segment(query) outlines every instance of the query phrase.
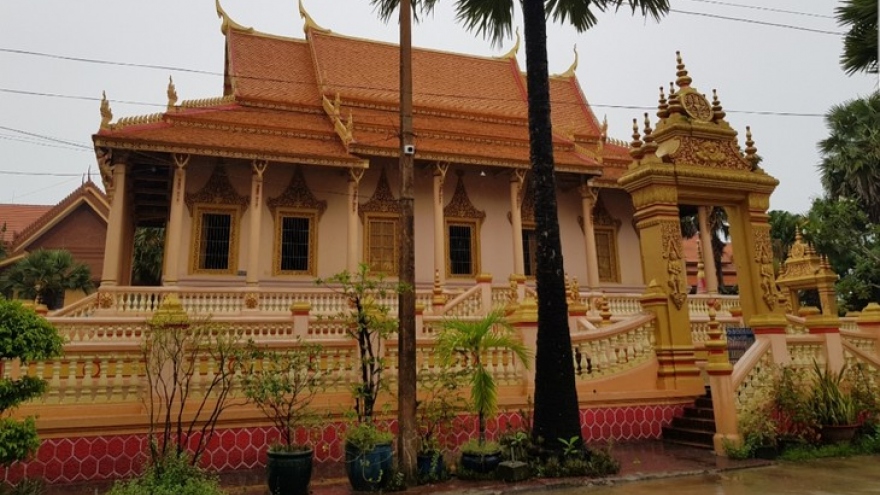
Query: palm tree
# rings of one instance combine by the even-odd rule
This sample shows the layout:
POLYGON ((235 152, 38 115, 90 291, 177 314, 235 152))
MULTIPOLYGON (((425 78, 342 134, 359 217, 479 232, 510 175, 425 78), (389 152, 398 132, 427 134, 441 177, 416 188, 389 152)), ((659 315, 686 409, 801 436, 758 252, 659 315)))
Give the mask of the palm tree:
POLYGON ((530 363, 530 355, 524 345, 514 337, 512 328, 501 311, 494 311, 478 320, 451 319, 444 321, 442 329, 437 338, 436 352, 444 366, 454 366, 459 357, 463 358, 471 377, 471 397, 472 405, 478 416, 479 444, 483 445, 485 441, 486 418, 494 414, 497 404, 497 387, 494 379, 484 360, 486 352, 493 350, 511 351, 527 369, 530 363))
POLYGON ((845 0, 842 5, 836 8, 836 14, 839 25, 850 28, 844 39, 844 50, 841 56, 841 64, 848 76, 860 71, 868 73, 878 73, 878 2, 874 0, 845 0))
POLYGON ((819 167, 822 183, 828 197, 833 199, 844 198, 852 199, 862 206, 873 223, 880 223, 880 132, 880 93, 876 92, 866 97, 857 99, 832 107, 825 118, 830 135, 818 144, 822 160, 819 167))
POLYGON ((161 227, 140 227, 135 231, 134 240, 134 248, 132 272, 134 286, 157 286, 161 284, 165 235, 165 229, 161 227))
MULTIPOLYGON (((599 21, 595 14, 627 5, 632 11, 658 20, 669 11, 669 0, 522 0, 525 40, 530 147, 530 158, 535 190, 535 217, 538 242, 536 253, 536 281, 538 293, 538 321, 535 403, 533 433, 535 438, 581 438, 578 401, 575 385, 572 350, 567 318, 567 306, 563 263, 558 220, 552 139, 546 35, 546 19, 550 16, 555 22, 570 23, 581 33, 599 21)), ((467 28, 497 43, 511 35, 516 0, 455 0, 457 18, 467 28)), ((370 0, 383 18, 389 19, 402 0, 370 0)), ((430 13, 439 0, 410 0, 417 10, 430 13)), ((551 442, 549 448, 562 449, 551 442)))
POLYGON ((15 264, 0 277, 0 290, 5 294, 17 293, 19 298, 30 299, 38 299, 52 309, 57 309, 63 305, 63 298, 66 290, 81 290, 87 293, 94 289, 89 266, 75 260, 69 251, 63 250, 45 250, 41 249, 31 253, 26 257, 15 264))

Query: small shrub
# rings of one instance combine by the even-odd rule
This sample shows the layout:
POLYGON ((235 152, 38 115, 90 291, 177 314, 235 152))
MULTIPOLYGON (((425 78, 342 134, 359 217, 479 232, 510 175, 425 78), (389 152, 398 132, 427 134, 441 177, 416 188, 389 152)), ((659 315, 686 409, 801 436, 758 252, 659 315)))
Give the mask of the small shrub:
POLYGON ((612 445, 608 444, 607 446, 589 451, 589 471, 587 474, 590 476, 603 477, 616 474, 620 472, 621 465, 619 460, 614 457, 612 451, 612 445))
POLYGON ((107 495, 225 495, 216 478, 190 463, 189 456, 170 454, 159 460, 158 464, 150 465, 143 474, 136 478, 127 481, 117 482, 107 495))
POLYGON ((0 484, 0 495, 43 495, 46 490, 45 482, 41 479, 23 479, 16 485, 12 486, 8 486, 0 484))

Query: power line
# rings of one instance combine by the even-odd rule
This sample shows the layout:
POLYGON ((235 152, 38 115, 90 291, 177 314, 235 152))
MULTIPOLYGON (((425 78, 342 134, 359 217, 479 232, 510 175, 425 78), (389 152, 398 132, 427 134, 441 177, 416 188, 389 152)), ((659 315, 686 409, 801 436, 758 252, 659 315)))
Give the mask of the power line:
MULTIPOLYGON (((776 111, 750 110, 740 110, 724 108, 725 112, 730 113, 784 116, 809 117, 824 117, 823 113, 776 111)), ((0 88, 0 93, 10 93, 24 95, 48 97, 66 99, 101 101, 101 98, 53 93, 32 92, 23 90, 14 90, 6 88, 0 88)), ((656 110, 655 106, 621 105, 595 103, 591 102, 587 104, 593 108, 631 109, 651 111, 656 110)), ((139 105, 166 108, 167 104, 140 102, 131 102, 123 100, 111 100, 110 103, 130 103, 139 105)), ((483 100, 518 102, 523 100, 506 98, 492 98, 484 97, 483 100)), ((578 106, 580 103, 557 101, 551 100, 551 105, 567 105, 578 106)), ((447 94, 425 93, 431 96, 456 97, 464 99, 469 97, 447 94)), ((373 87, 359 86, 355 87, 345 86, 355 89, 378 89, 373 87)), ((396 114, 398 110, 386 110, 390 114, 396 114)))
POLYGON ((62 144, 78 148, 81 148, 91 150, 93 147, 79 143, 68 141, 53 137, 44 135, 4 126, 0 126, 0 130, 4 130, 15 133, 48 141, 62 144))
POLYGON ((15 137, 14 136, 0 135, 0 139, 4 140, 13 141, 34 145, 46 147, 73 151, 84 152, 89 150, 80 148, 76 148, 68 146, 59 145, 55 145, 35 140, 31 140, 15 137))
POLYGON ((731 7, 751 9, 771 12, 789 14, 828 19, 835 19, 834 16, 812 13, 779 9, 767 7, 748 5, 712 0, 687 0, 687 1, 704 3, 731 7))
POLYGON ((840 32, 816 29, 786 24, 774 23, 749 19, 724 16, 714 14, 695 12, 685 11, 674 9, 670 9, 670 11, 675 13, 719 19, 754 24, 773 27, 784 28, 821 34, 840 36, 844 36, 846 33, 840 32))

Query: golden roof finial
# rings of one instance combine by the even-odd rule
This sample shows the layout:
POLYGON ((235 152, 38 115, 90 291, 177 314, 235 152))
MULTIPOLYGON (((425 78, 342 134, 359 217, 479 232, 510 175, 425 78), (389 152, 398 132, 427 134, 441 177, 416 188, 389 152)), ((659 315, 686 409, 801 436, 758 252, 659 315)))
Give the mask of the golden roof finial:
POLYGON ((215 5, 218 17, 222 18, 221 29, 221 33, 226 34, 229 28, 250 32, 254 31, 252 27, 246 27, 232 20, 222 7, 219 0, 215 0, 215 5))
POLYGON ((689 87, 692 80, 688 73, 682 60, 680 52, 676 51, 677 70, 676 74, 677 78, 676 83, 680 88, 684 88, 689 87))
POLYGON ((632 136, 633 140, 630 144, 631 148, 630 150, 630 154, 634 159, 639 159, 643 156, 643 152, 642 147, 643 143, 640 138, 638 122, 638 119, 634 118, 633 121, 633 132, 632 136))
POLYGON ((176 88, 173 82, 173 78, 169 75, 169 83, 167 89, 167 94, 168 100, 167 107, 167 111, 172 111, 174 108, 178 99, 176 88))
POLYGON ((102 90, 102 98, 100 106, 100 112, 101 118, 100 129, 110 129, 110 123, 113 118, 112 110, 111 110, 109 102, 106 97, 106 92, 102 90))
POLYGON ((601 132, 600 136, 602 141, 606 143, 608 136, 608 122, 607 115, 604 115, 602 124, 601 128, 601 132))
POLYGON ((660 86, 659 89, 660 93, 660 97, 658 101, 658 109, 657 116, 662 119, 668 117, 668 106, 663 86, 660 86))
POLYGON ((518 26, 515 31, 515 42, 513 47, 505 54, 497 58, 502 59, 514 59, 517 55, 520 48, 521 40, 519 28, 518 26))
POLYGON ((579 57, 577 49, 577 45, 575 44, 573 49, 574 51, 574 60, 572 64, 567 71, 566 71, 558 76, 562 77, 574 77, 578 64, 579 57))
POLYGON ((723 120, 726 114, 723 110, 723 108, 717 95, 717 89, 712 89, 713 97, 712 105, 713 115, 713 120, 717 122, 718 121, 723 120))
POLYGON ((649 114, 648 112, 644 112, 644 144, 643 149, 646 153, 650 153, 656 151, 658 145, 654 141, 649 114))
POLYGON ((757 167, 759 159, 756 153, 757 149, 753 140, 751 131, 750 126, 746 126, 746 139, 745 158, 751 165, 753 169, 757 167))
POLYGON ((306 34, 310 30, 314 30, 320 32, 329 32, 331 31, 318 25, 307 12, 304 7, 303 1, 299 0, 299 11, 300 15, 304 20, 304 24, 303 29, 306 34))
POLYGON ((669 95, 667 113, 669 115, 680 113, 684 111, 680 101, 678 92, 675 91, 674 83, 670 81, 669 91, 669 95))

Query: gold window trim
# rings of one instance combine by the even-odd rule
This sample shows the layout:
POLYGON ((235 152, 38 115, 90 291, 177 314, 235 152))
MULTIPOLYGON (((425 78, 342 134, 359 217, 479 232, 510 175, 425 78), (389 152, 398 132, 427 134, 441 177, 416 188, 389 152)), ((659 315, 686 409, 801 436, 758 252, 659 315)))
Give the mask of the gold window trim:
POLYGON ((475 277, 481 272, 480 237, 480 220, 469 218, 447 218, 445 221, 445 227, 444 231, 445 243, 446 273, 447 278, 471 278, 475 277), (449 238, 449 226, 466 226, 471 227, 471 245, 472 273, 466 274, 453 274, 451 271, 451 258, 449 238))
POLYGON ((242 207, 238 205, 224 205, 202 204, 195 203, 192 207, 194 213, 193 218, 191 250, 189 263, 190 267, 190 274, 235 275, 238 270, 238 249, 240 237, 240 217, 242 213, 242 207), (227 269, 200 269, 200 252, 203 216, 206 214, 223 214, 230 215, 230 234, 227 269))
MULTIPOLYGON (((392 263, 392 269, 388 272, 380 272, 387 277, 396 277, 398 274, 399 261, 400 231, 400 226, 399 215, 395 213, 367 212, 362 214, 363 218, 364 228, 363 259, 365 263, 370 264, 371 232, 371 220, 393 221, 395 224, 395 233, 396 239, 394 243, 394 249, 392 263)), ((373 270, 371 265, 371 272, 373 270)))
POLYGON ((486 212, 476 209, 470 200, 463 182, 464 170, 458 170, 456 187, 450 202, 444 208, 444 240, 446 265, 445 269, 447 278, 471 278, 481 273, 480 234, 480 228, 486 212), (467 274, 451 274, 451 267, 449 229, 451 225, 471 226, 471 252, 473 273, 467 274))
POLYGON ((274 276, 314 276, 316 272, 317 260, 317 249, 318 219, 320 215, 320 211, 315 209, 285 208, 276 207, 274 210, 274 242, 272 268, 274 276), (308 242, 309 246, 308 261, 308 266, 306 270, 281 270, 283 218, 288 218, 290 217, 309 218, 309 237, 308 242))

